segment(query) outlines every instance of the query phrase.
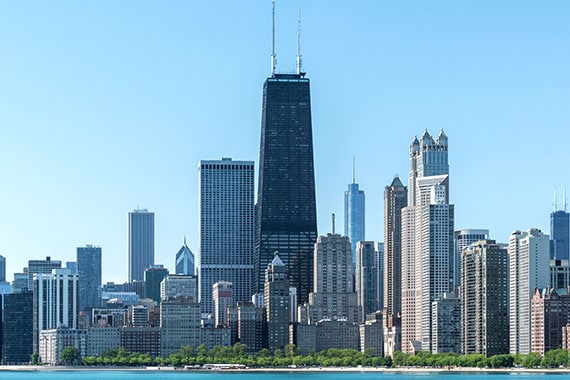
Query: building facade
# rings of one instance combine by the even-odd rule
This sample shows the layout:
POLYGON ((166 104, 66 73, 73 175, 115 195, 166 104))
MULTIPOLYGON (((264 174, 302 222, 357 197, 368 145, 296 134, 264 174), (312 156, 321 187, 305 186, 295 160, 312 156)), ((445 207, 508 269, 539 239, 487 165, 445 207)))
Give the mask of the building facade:
POLYGON ((33 350, 33 328, 34 322, 33 315, 33 292, 26 290, 21 293, 8 294, 2 295, 3 305, 2 338, 2 363, 8 365, 25 364, 29 363, 33 350))
POLYGON ((137 281, 144 281, 144 274, 145 270, 154 264, 154 250, 155 246, 154 237, 154 213, 150 212, 146 209, 138 209, 128 213, 128 282, 131 283, 137 281))
POLYGON ((398 177, 395 177, 390 186, 386 186, 384 193, 384 279, 383 283, 384 293, 384 306, 386 315, 399 315, 401 311, 401 302, 402 292, 401 288, 402 260, 402 209, 407 206, 407 189, 402 183, 398 177))
POLYGON ((539 353, 542 357, 548 351, 563 347, 563 329, 570 321, 570 296, 567 289, 561 289, 558 291, 549 287, 542 289, 535 289, 531 304, 531 351, 539 353))
POLYGON ((52 365, 57 365, 64 364, 62 354, 65 348, 69 347, 73 347, 77 349, 81 357, 85 357, 87 353, 87 332, 88 331, 65 327, 59 327, 56 329, 41 330, 39 338, 39 356, 40 362, 52 365))
POLYGON ((454 278, 453 287, 454 291, 458 291, 458 288, 461 284, 461 255, 464 248, 467 247, 473 243, 481 240, 485 240, 489 238, 489 231, 485 229, 455 229, 453 238, 454 246, 454 254, 453 258, 454 264, 454 278))
POLYGON ((310 93, 310 81, 302 73, 297 74, 274 74, 265 81, 263 91, 258 190, 256 209, 255 271, 257 279, 257 292, 262 291, 264 282, 264 271, 273 259, 276 250, 286 266, 291 287, 297 288, 299 303, 307 302, 312 283, 313 246, 317 237, 317 226, 310 93))
POLYGON ((91 245, 77 248, 77 273, 79 276, 79 310, 82 311, 88 308, 99 307, 101 302, 102 268, 101 259, 102 261, 102 252, 100 247, 96 247, 91 245))
POLYGON ((363 190, 359 189, 359 184, 356 184, 353 177, 353 182, 348 185, 348 189, 344 193, 344 235, 349 237, 353 254, 353 265, 356 265, 356 252, 357 242, 365 240, 365 194, 363 190))
POLYGON ((375 243, 371 241, 358 241, 356 248, 356 259, 355 282, 355 287, 357 295, 357 303, 361 310, 361 315, 360 322, 364 322, 366 315, 380 310, 378 295, 379 275, 380 268, 378 266, 377 253, 375 247, 375 243))
POLYGON ((233 292, 233 285, 231 282, 223 281, 219 281, 215 283, 214 282, 212 292, 213 296, 214 310, 214 327, 225 326, 228 324, 227 309, 228 307, 232 307, 234 305, 233 292))
POLYGON ((267 342, 266 346, 272 353, 276 349, 282 349, 285 345, 289 343, 289 281, 287 273, 287 266, 283 263, 277 254, 268 266, 265 272, 264 298, 266 315, 265 320, 267 324, 267 342))
POLYGON ((188 247, 186 243, 186 238, 185 238, 182 246, 176 254, 175 259, 175 270, 176 274, 187 275, 195 275, 195 258, 193 253, 188 247))
POLYGON ((352 263, 352 253, 350 241, 348 237, 330 233, 325 236, 319 236, 314 246, 314 261, 313 292, 309 294, 308 316, 310 325, 322 320, 346 320, 352 323, 360 323, 362 319, 361 307, 358 306, 357 294, 354 290, 354 271, 352 263))
POLYGON ((34 275, 33 310, 33 322, 34 352, 38 352, 39 335, 42 330, 46 330, 55 329, 59 327, 66 327, 72 329, 76 329, 78 320, 79 308, 79 296, 78 275, 74 274, 68 269, 54 269, 51 274, 38 273, 34 275))
POLYGON ((161 352, 162 357, 168 357, 170 354, 179 352, 180 348, 184 346, 196 347, 201 344, 201 334, 200 330, 201 324, 201 310, 200 306, 195 299, 184 297, 173 297, 162 301, 160 308, 160 325, 162 330, 161 339, 161 352))
POLYGON ((550 224, 551 242, 550 259, 559 260, 570 260, 570 214, 564 210, 555 210, 550 215, 550 224))
POLYGON ((173 297, 191 297, 196 303, 198 300, 198 281, 196 275, 185 275, 175 274, 177 275, 168 274, 161 282, 161 300, 167 299, 173 297))
POLYGON ((405 353, 414 353, 420 350, 431 350, 432 338, 432 302, 446 293, 452 292, 454 275, 453 252, 454 206, 449 203, 448 139, 442 130, 434 141, 426 129, 418 141, 416 137, 410 146, 410 160, 408 206, 402 209, 402 349, 405 353))
POLYGON ((145 281, 145 298, 149 298, 158 303, 160 303, 161 299, 161 283, 163 280, 169 273, 168 269, 163 267, 163 265, 153 265, 146 269, 144 273, 145 281))
POLYGON ((509 352, 509 311, 508 304, 509 294, 508 271, 508 253, 506 248, 502 248, 493 240, 483 240, 473 243, 462 250, 462 276, 461 295, 463 320, 462 337, 463 354, 482 354, 488 357, 509 352))
POLYGON ((431 349, 432 353, 460 353, 462 340, 461 333, 462 327, 461 300, 452 293, 450 294, 444 294, 436 300, 432 302, 432 340, 431 349))
POLYGON ((199 283, 199 297, 203 313, 213 313, 212 285, 219 281, 233 282, 234 296, 236 301, 248 301, 253 293, 254 235, 255 228, 254 205, 254 163, 250 161, 232 161, 230 157, 221 160, 199 161, 199 221, 200 245, 197 261, 197 267, 199 283))
POLYGON ((509 257, 509 327, 510 337, 509 342, 510 346, 509 353, 514 355, 518 353, 527 354, 531 351, 531 300, 535 288, 545 288, 549 286, 550 274, 549 261, 550 243, 549 236, 538 229, 532 228, 525 231, 515 231, 510 235, 508 251, 509 257))

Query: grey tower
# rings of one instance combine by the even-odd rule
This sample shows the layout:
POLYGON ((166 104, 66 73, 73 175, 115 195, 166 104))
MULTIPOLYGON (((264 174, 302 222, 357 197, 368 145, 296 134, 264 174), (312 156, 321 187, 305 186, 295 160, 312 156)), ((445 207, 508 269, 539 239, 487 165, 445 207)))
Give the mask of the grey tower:
POLYGON ((227 281, 233 284, 234 302, 251 300, 253 281, 254 225, 255 221, 254 210, 254 161, 232 161, 230 157, 221 160, 199 161, 199 239, 200 243, 197 260, 197 271, 199 282, 199 297, 203 313, 214 313, 212 286, 219 281, 227 281))
POLYGON ((79 276, 79 310, 82 311, 86 308, 91 307, 91 308, 100 306, 102 276, 102 263, 101 265, 102 253, 101 248, 90 245, 85 246, 87 247, 77 247, 77 273, 79 276))
POLYGON ((135 281, 144 281, 144 273, 146 268, 154 265, 154 213, 144 209, 137 209, 128 213, 128 282, 131 283, 135 281))

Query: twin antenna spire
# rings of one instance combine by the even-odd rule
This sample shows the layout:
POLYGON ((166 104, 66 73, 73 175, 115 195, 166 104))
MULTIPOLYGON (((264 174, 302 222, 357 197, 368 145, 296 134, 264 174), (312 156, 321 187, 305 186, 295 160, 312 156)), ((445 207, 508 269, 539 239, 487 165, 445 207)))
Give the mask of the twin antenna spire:
MULTIPOLYGON (((566 212, 567 210, 567 205, 566 188, 564 188, 563 195, 563 211, 566 212)), ((557 201, 556 186, 554 189, 553 212, 554 210, 554 212, 558 211, 557 206, 557 201)))
MULTIPOLYGON (((276 56, 275 29, 275 0, 272 0, 272 42, 271 65, 271 73, 273 76, 276 72, 276 68, 277 60, 276 56)), ((296 73, 301 76, 302 73, 302 66, 301 43, 301 12, 299 9, 298 16, 297 44, 296 67, 296 73)))

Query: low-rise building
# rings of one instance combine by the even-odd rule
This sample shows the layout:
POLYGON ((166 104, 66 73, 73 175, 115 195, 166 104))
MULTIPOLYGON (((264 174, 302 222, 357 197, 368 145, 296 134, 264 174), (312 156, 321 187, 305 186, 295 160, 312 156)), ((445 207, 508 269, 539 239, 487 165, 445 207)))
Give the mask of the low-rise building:
POLYGON ((39 358, 40 362, 52 365, 62 364, 62 353, 66 347, 75 347, 83 358, 87 353, 87 334, 86 330, 81 330, 64 327, 60 327, 56 329, 44 330, 40 331, 38 349, 39 347, 39 358))

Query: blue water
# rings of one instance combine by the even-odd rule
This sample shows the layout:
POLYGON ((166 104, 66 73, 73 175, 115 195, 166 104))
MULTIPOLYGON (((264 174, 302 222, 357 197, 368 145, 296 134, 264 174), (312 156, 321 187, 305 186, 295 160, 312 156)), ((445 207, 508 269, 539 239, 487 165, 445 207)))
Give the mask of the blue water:
POLYGON ((69 380, 73 379, 92 380, 187 380, 245 380, 284 380, 288 379, 305 380, 386 380, 394 379, 401 380, 434 380, 442 378, 446 380, 539 380, 546 377, 550 380, 570 379, 569 373, 486 373, 464 373, 430 372, 423 373, 389 372, 301 372, 297 371, 291 372, 205 372, 183 371, 178 372, 168 371, 138 371, 134 370, 124 371, 107 370, 99 371, 95 370, 83 371, 57 371, 0 371, 0 380, 69 380))

